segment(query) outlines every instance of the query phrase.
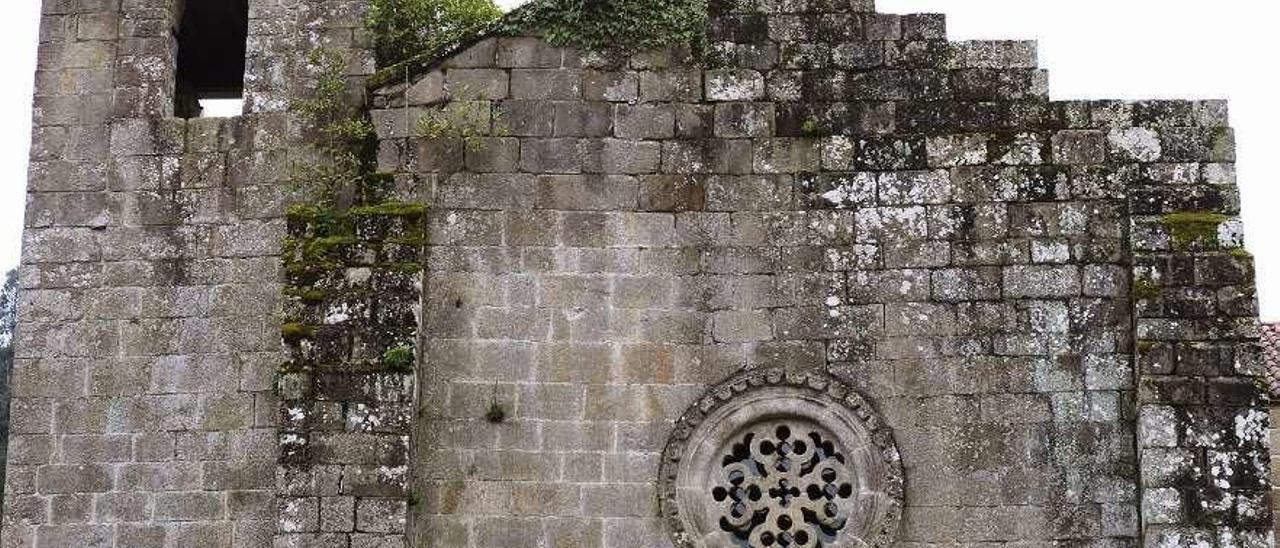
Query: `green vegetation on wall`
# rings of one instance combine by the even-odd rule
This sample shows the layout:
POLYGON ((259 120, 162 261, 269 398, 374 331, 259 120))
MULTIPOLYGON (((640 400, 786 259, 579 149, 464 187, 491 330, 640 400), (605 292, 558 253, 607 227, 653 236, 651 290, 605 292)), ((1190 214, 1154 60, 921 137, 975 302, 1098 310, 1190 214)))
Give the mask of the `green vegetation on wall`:
POLYGON ((1139 278, 1134 280, 1133 285, 1133 293, 1136 298, 1144 300, 1150 300, 1160 297, 1160 288, 1154 281, 1144 278, 1139 278))
POLYGON ((368 79, 369 88, 377 88, 395 82, 407 82, 453 48, 465 45, 468 39, 486 35, 539 35, 554 45, 589 51, 626 54, 649 49, 688 44, 695 52, 703 49, 708 18, 707 0, 534 0, 503 17, 490 0, 374 0, 365 24, 375 40, 379 71, 368 79))
POLYGON ((504 136, 508 131, 501 119, 496 119, 488 101, 470 101, 464 91, 459 96, 450 102, 425 109, 418 119, 414 132, 415 136, 428 139, 453 139, 461 142, 465 145, 473 144, 479 138, 489 136, 504 136))
POLYGON ((704 39, 708 12, 705 0, 543 0, 536 1, 513 13, 503 24, 503 30, 513 33, 538 33, 554 45, 593 51, 619 51, 630 52, 681 44, 699 45, 704 39))
POLYGON ((313 147, 314 158, 293 164, 293 179, 296 187, 303 191, 306 199, 322 205, 333 206, 334 200, 372 170, 376 144, 373 127, 366 115, 348 96, 348 84, 345 74, 347 59, 334 51, 321 48, 314 51, 308 58, 315 75, 315 89, 311 96, 293 102, 291 108, 313 133, 309 141, 313 147))
POLYGON ((502 13, 491 0, 372 0, 366 19, 366 26, 374 37, 375 53, 379 67, 389 67, 421 55, 432 55, 456 45, 468 37, 480 33, 501 17, 502 13))
MULTIPOLYGON (((392 175, 376 173, 376 137, 366 111, 351 93, 345 73, 348 58, 323 48, 309 56, 315 85, 310 96, 292 103, 292 110, 306 127, 305 140, 309 148, 304 161, 294 163, 292 177, 301 199, 286 211, 288 230, 280 249, 285 272, 285 315, 280 328, 281 340, 290 347, 293 359, 283 365, 282 373, 310 369, 328 328, 352 319, 370 297, 369 275, 383 281, 420 272, 416 251, 425 245, 425 206, 389 199, 394 181, 392 175), (369 271, 365 281, 350 281, 347 274, 353 269, 369 271)), ((413 370, 411 336, 398 330, 402 325, 362 325, 358 327, 378 332, 377 344, 388 346, 361 366, 403 373, 413 370)))

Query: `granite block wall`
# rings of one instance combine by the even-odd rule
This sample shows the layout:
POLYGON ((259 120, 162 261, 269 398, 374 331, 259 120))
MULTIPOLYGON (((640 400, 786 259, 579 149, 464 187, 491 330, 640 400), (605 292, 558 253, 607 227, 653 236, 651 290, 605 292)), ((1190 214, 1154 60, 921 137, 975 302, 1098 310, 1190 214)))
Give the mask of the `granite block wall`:
POLYGON ((619 57, 578 52, 529 37, 487 38, 414 78, 379 90, 372 116, 381 133, 380 168, 417 181, 431 210, 423 305, 420 416, 414 441, 415 497, 410 530, 420 546, 669 546, 656 506, 654 469, 672 422, 706 389, 742 369, 773 367, 829 372, 859 388, 894 430, 906 474, 906 508, 898 543, 905 546, 982 543, 1041 545, 1269 545, 1270 531, 1264 442, 1265 400, 1253 383, 1259 370, 1232 356, 1257 338, 1249 259, 1240 247, 1230 130, 1222 102, 1052 102, 1031 42, 947 42, 941 16, 876 14, 867 5, 714 5, 710 55, 697 64, 679 49, 619 57), (414 120, 453 99, 489 115, 488 130, 463 146, 414 134, 414 120), (1174 261, 1186 276, 1148 275, 1174 261), (494 405, 509 411, 502 423, 486 419, 494 405))
POLYGON ((1052 101, 1032 42, 948 42, 942 16, 877 14, 870 2, 712 2, 707 50, 667 49, 625 55, 580 52, 530 36, 488 36, 368 94, 366 108, 378 131, 376 195, 361 195, 341 214, 359 227, 323 273, 324 298, 291 292, 299 273, 281 268, 284 244, 323 238, 326 222, 296 209, 285 219, 292 162, 309 160, 306 128, 287 111, 311 86, 305 53, 322 46, 347 54, 354 101, 372 67, 358 0, 251 0, 244 117, 184 120, 172 118, 173 4, 170 0, 44 2, 3 525, 4 546, 672 547, 658 501, 658 461, 676 420, 708 389, 746 369, 829 373, 862 393, 895 438, 906 480, 899 546, 1271 546, 1268 424, 1251 260, 1243 249, 1226 104, 1214 101, 1052 101), (422 116, 459 107, 482 122, 462 133, 422 131, 422 116), (410 370, 389 368, 388 350, 413 353, 410 370), (293 337, 284 320, 302 321, 308 337, 293 337))

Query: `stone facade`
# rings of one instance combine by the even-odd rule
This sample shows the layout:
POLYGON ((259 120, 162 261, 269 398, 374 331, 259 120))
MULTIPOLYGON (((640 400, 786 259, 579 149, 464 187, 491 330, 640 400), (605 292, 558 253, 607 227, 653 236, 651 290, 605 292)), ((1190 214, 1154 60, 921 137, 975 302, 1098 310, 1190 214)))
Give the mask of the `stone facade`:
POLYGON ((359 27, 362 2, 251 0, 246 116, 222 120, 172 118, 172 1, 45 1, 4 514, 4 546, 671 547, 674 540, 661 478, 663 451, 701 419, 744 369, 850 387, 871 427, 896 443, 866 443, 900 466, 900 521, 884 538, 897 546, 1271 546, 1268 427, 1251 258, 1241 248, 1232 136, 1223 102, 1052 101, 1031 42, 947 42, 942 16, 876 14, 870 1, 713 3, 707 56, 697 61, 680 48, 622 56, 579 52, 529 36, 489 36, 367 94, 388 198, 425 206, 420 215, 354 207, 359 236, 332 273, 343 295, 307 304, 283 291, 282 239, 314 236, 317 219, 284 214, 289 164, 304 132, 285 108, 308 88, 303 53, 322 44, 350 53, 353 85, 372 72, 359 27), (452 105, 480 113, 485 128, 464 139, 418 132, 422 115, 452 105), (384 351, 408 342, 418 357, 413 372, 374 368, 384 351), (280 344, 285 315, 315 331, 307 344, 280 344), (286 361, 310 367, 277 374, 286 361))

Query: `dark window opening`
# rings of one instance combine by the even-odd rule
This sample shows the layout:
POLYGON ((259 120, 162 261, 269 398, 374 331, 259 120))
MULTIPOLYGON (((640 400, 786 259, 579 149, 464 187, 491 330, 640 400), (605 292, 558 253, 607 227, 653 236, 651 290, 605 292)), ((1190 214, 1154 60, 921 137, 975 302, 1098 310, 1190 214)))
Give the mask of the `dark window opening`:
POLYGON ((201 116, 201 100, 235 100, 243 98, 246 46, 248 31, 248 0, 187 0, 181 12, 180 23, 176 30, 177 42, 177 66, 175 84, 175 116, 187 118, 201 116))

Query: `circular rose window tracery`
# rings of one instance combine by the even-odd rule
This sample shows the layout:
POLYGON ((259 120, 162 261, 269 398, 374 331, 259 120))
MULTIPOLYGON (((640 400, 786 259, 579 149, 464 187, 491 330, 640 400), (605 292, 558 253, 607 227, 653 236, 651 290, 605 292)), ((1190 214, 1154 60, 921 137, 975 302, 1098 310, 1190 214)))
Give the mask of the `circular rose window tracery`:
POLYGON ((662 457, 660 507, 670 526, 674 543, 681 548, 820 548, 879 547, 893 543, 902 507, 902 473, 897 449, 888 430, 867 402, 848 386, 825 374, 753 370, 739 375, 709 390, 677 423, 662 457))

